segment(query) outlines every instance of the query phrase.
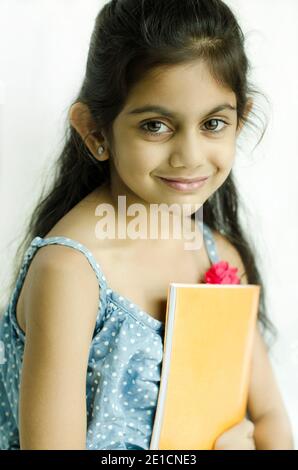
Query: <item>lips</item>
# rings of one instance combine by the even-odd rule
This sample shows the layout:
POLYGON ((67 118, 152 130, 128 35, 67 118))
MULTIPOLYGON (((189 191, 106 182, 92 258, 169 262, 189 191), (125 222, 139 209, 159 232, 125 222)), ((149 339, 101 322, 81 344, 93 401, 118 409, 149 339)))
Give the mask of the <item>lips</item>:
POLYGON ((184 179, 174 180, 161 177, 158 177, 161 181, 164 184, 173 189, 180 191, 186 192, 193 191, 199 188, 204 185, 206 181, 210 178, 208 177, 201 177, 193 179, 184 179))
POLYGON ((208 176, 203 176, 205 177, 190 178, 192 179, 182 178, 175 178, 159 177, 162 179, 166 179, 164 180, 170 181, 184 183, 193 183, 197 182, 202 181, 208 178, 208 176))

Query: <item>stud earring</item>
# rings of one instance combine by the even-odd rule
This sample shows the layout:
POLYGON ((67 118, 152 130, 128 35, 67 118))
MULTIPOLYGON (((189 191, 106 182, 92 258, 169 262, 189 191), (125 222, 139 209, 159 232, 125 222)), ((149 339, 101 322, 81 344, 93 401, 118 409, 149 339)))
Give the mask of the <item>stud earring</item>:
POLYGON ((97 149, 97 154, 102 158, 99 158, 100 161, 104 161, 108 159, 109 157, 109 155, 103 155, 105 150, 105 147, 102 145, 100 145, 97 149))
POLYGON ((97 151, 98 155, 102 155, 102 154, 104 151, 104 147, 105 146, 101 145, 99 146, 97 151))

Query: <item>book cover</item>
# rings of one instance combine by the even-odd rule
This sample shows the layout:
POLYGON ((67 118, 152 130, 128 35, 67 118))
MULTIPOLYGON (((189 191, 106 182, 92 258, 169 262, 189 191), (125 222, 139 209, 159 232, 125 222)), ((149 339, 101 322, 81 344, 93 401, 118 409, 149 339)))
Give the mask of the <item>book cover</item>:
POLYGON ((171 283, 168 290, 162 369, 158 399, 150 445, 150 449, 169 450, 212 450, 218 436, 242 420, 246 414, 249 381, 251 369, 252 349, 258 313, 260 286, 252 284, 193 284, 171 283))

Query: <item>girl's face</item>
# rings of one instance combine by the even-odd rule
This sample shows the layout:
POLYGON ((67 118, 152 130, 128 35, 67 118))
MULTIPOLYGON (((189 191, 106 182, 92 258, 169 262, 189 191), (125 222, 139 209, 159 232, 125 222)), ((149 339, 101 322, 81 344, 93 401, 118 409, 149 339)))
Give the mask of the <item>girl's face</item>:
POLYGON ((166 204, 203 204, 223 183, 229 175, 234 161, 237 129, 236 95, 231 91, 223 87, 214 80, 205 64, 201 60, 187 65, 172 66, 156 69, 133 87, 124 107, 113 123, 114 148, 111 163, 111 184, 113 195, 126 195, 135 202, 166 204), (202 187, 185 192, 175 189, 164 183, 159 177, 174 178, 193 178, 209 176, 202 187), (152 108, 146 111, 145 107, 152 108))

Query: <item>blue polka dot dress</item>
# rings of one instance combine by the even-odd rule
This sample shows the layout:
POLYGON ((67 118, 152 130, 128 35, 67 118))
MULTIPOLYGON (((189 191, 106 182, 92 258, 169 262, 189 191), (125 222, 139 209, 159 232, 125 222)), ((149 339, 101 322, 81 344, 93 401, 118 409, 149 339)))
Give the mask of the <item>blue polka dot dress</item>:
MULTIPOLYGON (((164 323, 156 319, 126 298, 121 296, 107 286, 105 276, 92 254, 86 247, 74 240, 63 237, 35 237, 26 251, 15 287, 7 307, 0 321, 0 449, 5 450, 20 449, 18 425, 18 409, 20 378, 26 336, 16 321, 16 306, 19 294, 31 261, 39 248, 51 244, 67 245, 82 252, 87 258, 101 287, 98 312, 89 354, 86 383, 87 425, 86 450, 106 450, 149 449, 159 389, 163 349, 164 323)), ((204 241, 211 263, 219 262, 211 229, 204 224, 203 229, 204 241)))

